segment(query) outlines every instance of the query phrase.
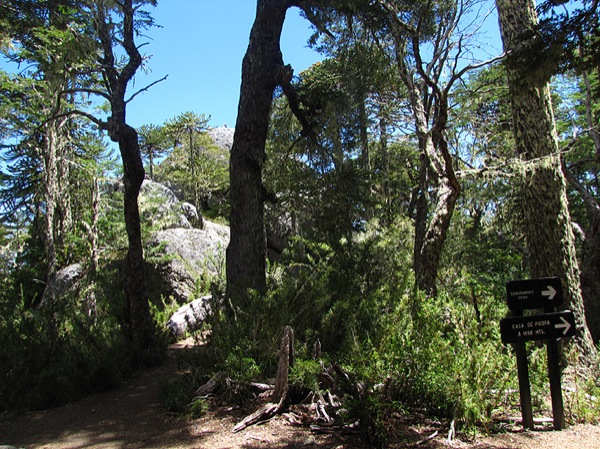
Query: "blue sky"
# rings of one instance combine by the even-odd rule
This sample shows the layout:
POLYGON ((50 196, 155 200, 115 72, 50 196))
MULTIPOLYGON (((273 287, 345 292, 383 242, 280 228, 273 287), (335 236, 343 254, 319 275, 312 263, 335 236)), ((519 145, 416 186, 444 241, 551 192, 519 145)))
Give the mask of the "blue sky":
MULTIPOLYGON (((146 74, 139 70, 134 83, 127 88, 129 95, 168 75, 167 79, 137 96, 128 106, 127 117, 128 123, 135 127, 145 124, 161 125, 167 120, 187 111, 211 116, 210 126, 235 126, 241 77, 241 63, 247 47, 251 28, 255 17, 256 0, 159 0, 157 7, 149 10, 159 27, 151 28, 137 43, 148 43, 142 47, 142 52, 149 56, 146 74)), ((296 74, 322 58, 319 54, 307 46, 307 41, 312 33, 309 22, 301 17, 298 9, 292 8, 287 13, 281 43, 285 63, 292 65, 296 74)), ((487 36, 480 44, 490 52, 486 55, 480 55, 481 60, 500 53, 501 44, 498 35, 497 17, 493 13, 486 22, 485 29, 487 36)), ((7 70, 17 70, 0 58, 0 68, 7 70)), ((485 0, 484 10, 493 7, 493 0, 485 0)))
MULTIPOLYGON (((214 127, 224 125, 235 127, 241 75, 241 63, 248 44, 249 35, 255 15, 256 0, 159 0, 157 7, 150 10, 160 28, 152 28, 147 34, 148 45, 143 47, 143 52, 152 56, 148 63, 149 73, 136 75, 135 85, 129 87, 130 94, 168 74, 168 78, 135 98, 128 106, 128 122, 135 127, 145 124, 161 125, 167 120, 187 111, 211 116, 210 125, 214 127)), ((289 10, 285 21, 281 44, 285 63, 292 65, 296 74, 321 59, 320 55, 307 47, 307 40, 311 34, 310 23, 301 17, 297 8, 289 10)), ((479 57, 484 60, 501 52, 496 15, 492 14, 486 22, 485 30, 487 35, 480 44, 490 53, 479 57)), ((487 0, 483 9, 493 8, 493 0, 487 0)))
MULTIPOLYGON (((161 28, 152 28, 147 34, 150 42, 141 50, 152 57, 148 62, 149 73, 136 76, 135 86, 131 86, 127 92, 131 93, 168 74, 168 78, 135 98, 128 107, 128 122, 135 127, 145 124, 161 125, 166 120, 188 111, 211 116, 210 126, 235 126, 241 76, 241 63, 247 47, 250 31, 255 15, 256 1, 250 0, 159 0, 157 7, 150 11, 161 28)), ((292 64, 296 74, 320 59, 320 55, 308 48, 306 43, 311 33, 309 22, 299 16, 299 11, 295 8, 288 11, 285 22, 281 45, 285 63, 292 64)))

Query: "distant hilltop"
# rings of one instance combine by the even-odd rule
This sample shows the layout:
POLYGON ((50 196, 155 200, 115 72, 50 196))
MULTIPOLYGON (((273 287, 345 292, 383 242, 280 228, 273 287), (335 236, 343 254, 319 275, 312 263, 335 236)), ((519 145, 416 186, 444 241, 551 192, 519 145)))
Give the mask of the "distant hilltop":
POLYGON ((210 129, 208 131, 209 136, 211 137, 217 146, 228 149, 230 152, 233 144, 234 134, 235 128, 230 128, 225 125, 224 126, 210 129))

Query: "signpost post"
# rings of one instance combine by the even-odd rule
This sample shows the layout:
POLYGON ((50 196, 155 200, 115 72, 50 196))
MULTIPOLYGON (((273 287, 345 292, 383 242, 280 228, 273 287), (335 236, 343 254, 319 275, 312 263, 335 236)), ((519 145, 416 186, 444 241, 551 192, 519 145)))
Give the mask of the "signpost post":
POLYGON ((508 282, 506 286, 508 305, 514 315, 500 321, 502 342, 514 344, 517 360, 522 415, 524 428, 534 429, 532 411, 530 387, 525 342, 533 340, 547 340, 548 362, 548 369, 552 401, 554 428, 559 431, 565 427, 559 361, 558 339, 574 336, 576 331, 574 314, 569 311, 555 312, 555 308, 563 303, 562 286, 559 278, 543 278, 508 282), (533 315, 523 316, 523 311, 530 309, 544 309, 544 313, 533 315))

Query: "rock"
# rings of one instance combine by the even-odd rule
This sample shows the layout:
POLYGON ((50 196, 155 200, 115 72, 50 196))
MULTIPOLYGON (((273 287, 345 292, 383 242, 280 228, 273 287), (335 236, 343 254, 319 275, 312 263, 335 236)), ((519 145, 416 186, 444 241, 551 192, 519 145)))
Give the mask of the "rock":
POLYGON ((203 229, 203 219, 201 215, 197 212, 197 208, 192 204, 187 202, 183 202, 180 206, 183 213, 186 218, 193 228, 203 229))
POLYGON ((101 189, 104 194, 108 194, 110 195, 114 193, 119 192, 123 193, 124 191, 124 185, 121 179, 109 179, 101 184, 101 189))
POLYGON ((229 128, 225 125, 226 126, 211 129, 207 132, 217 146, 224 148, 230 151, 232 147, 233 143, 234 134, 235 128, 229 128))
POLYGON ((83 274, 83 265, 79 263, 75 263, 64 268, 58 271, 56 279, 57 287, 58 290, 63 293, 70 289, 74 283, 80 279, 83 274))
POLYGON ((167 323, 167 327, 176 338, 182 337, 188 330, 193 330, 199 327, 210 311, 210 303, 211 296, 205 296, 195 300, 179 308, 171 317, 167 323))
POLYGON ((188 229, 196 227, 202 228, 202 218, 193 205, 185 202, 181 202, 170 188, 163 184, 149 180, 145 180, 142 185, 139 198, 140 210, 143 219, 151 222, 153 227, 161 229, 184 228, 188 229))
POLYGON ((154 263, 152 268, 157 272, 148 277, 149 282, 155 283, 148 290, 161 293, 165 298, 171 296, 180 303, 186 303, 189 297, 193 295, 198 280, 204 275, 214 276, 223 273, 225 261, 225 251, 229 241, 229 230, 227 226, 221 225, 205 220, 203 229, 185 229, 181 228, 161 230, 153 234, 148 243, 148 248, 160 248, 160 253, 165 255, 160 260, 154 263))
POLYGON ((75 291, 77 287, 78 282, 84 274, 84 269, 83 265, 79 263, 75 263, 64 268, 58 271, 54 280, 50 282, 44 291, 42 299, 40 304, 44 304, 49 299, 52 294, 57 298, 62 296, 71 291, 75 291))
POLYGON ((143 183, 140 190, 140 195, 151 198, 166 204, 171 205, 179 203, 178 199, 171 189, 164 185, 160 183, 145 179, 143 183))

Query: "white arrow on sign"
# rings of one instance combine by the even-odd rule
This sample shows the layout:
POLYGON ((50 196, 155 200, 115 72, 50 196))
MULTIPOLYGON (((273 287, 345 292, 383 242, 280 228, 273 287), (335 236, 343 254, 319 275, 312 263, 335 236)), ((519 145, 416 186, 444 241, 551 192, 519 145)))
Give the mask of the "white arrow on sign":
POLYGON ((548 299, 549 300, 553 300, 557 292, 550 284, 548 287, 547 285, 547 290, 543 290, 542 292, 542 296, 546 296, 548 299))
POLYGON ((571 327, 571 325, 562 315, 560 318, 562 322, 562 323, 555 324, 555 328, 558 329, 564 329, 563 331, 563 335, 566 335, 571 327))

